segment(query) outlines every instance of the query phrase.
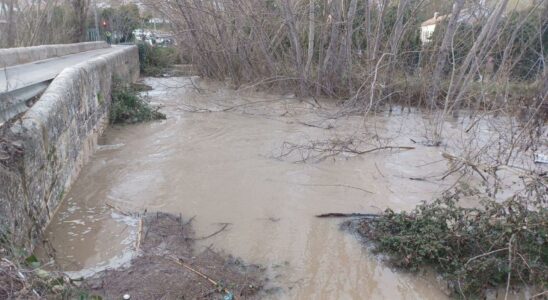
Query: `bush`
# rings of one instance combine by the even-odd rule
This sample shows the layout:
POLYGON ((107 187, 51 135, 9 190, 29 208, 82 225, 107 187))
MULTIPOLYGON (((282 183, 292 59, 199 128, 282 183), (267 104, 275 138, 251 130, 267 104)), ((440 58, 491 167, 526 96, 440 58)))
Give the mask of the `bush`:
POLYGON ((544 289, 548 286, 548 210, 546 206, 546 186, 544 182, 536 199, 518 195, 502 204, 490 199, 484 199, 482 208, 461 208, 458 203, 461 192, 455 192, 431 203, 419 205, 411 212, 396 213, 389 209, 377 219, 360 220, 357 227, 359 233, 375 243, 375 251, 388 254, 392 263, 399 267, 413 271, 425 266, 434 267, 449 283, 455 293, 464 297, 482 295, 488 288, 504 286, 509 282, 511 286, 530 285, 544 289))
POLYGON ((115 80, 112 92, 112 103, 110 113, 110 123, 133 123, 161 119, 165 119, 166 117, 163 113, 159 112, 157 108, 153 108, 146 100, 142 98, 134 88, 122 85, 119 81, 115 80))
POLYGON ((158 76, 162 74, 169 68, 174 64, 179 63, 179 58, 178 54, 177 49, 168 47, 154 47, 149 45, 145 43, 139 43, 138 45, 140 62, 140 70, 143 75, 150 76, 158 76))

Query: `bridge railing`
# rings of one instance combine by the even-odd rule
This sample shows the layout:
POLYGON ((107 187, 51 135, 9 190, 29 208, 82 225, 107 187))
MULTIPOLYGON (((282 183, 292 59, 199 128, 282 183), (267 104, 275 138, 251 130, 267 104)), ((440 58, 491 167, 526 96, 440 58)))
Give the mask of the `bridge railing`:
POLYGON ((110 47, 107 43, 102 41, 100 42, 91 42, 68 44, 59 44, 35 46, 31 47, 11 48, 0 49, 0 68, 10 67, 15 65, 24 64, 45 59, 83 52, 93 50, 110 47))
POLYGON ((18 114, 27 110, 32 99, 43 92, 47 87, 56 74, 49 72, 47 77, 42 80, 33 82, 16 87, 10 86, 9 74, 11 69, 19 65, 35 62, 57 57, 111 47, 106 42, 88 42, 84 43, 45 45, 30 47, 0 49, 0 125, 18 114))

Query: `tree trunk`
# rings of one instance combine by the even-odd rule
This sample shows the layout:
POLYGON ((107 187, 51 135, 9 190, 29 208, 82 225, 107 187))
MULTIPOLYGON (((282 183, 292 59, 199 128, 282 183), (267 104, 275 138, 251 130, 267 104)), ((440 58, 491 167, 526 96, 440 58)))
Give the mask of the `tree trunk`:
POLYGON ((15 27, 14 8, 14 4, 15 0, 9 0, 7 15, 7 47, 14 47, 15 45, 15 27))
POLYGON ((495 76, 499 76, 504 73, 509 72, 510 72, 508 59, 509 59, 511 53, 514 49, 514 43, 517 37, 519 32, 522 28, 525 23, 529 20, 529 17, 534 10, 531 10, 527 16, 516 26, 515 27, 509 39, 506 43, 506 46, 504 50, 502 58, 500 62, 500 67, 495 76))
POLYGON ((467 89, 466 86, 475 73, 470 70, 473 60, 478 61, 482 61, 485 54, 484 50, 488 43, 485 41, 489 41, 495 32, 495 30, 501 19, 505 8, 509 0, 501 0, 496 8, 492 13, 478 36, 460 68, 460 71, 454 86, 455 88, 449 91, 450 95, 455 95, 453 99, 455 107, 461 104, 459 103, 467 89))
POLYGON ((322 77, 320 81, 321 84, 324 85, 327 90, 327 93, 331 94, 333 91, 331 80, 326 80, 327 69, 330 65, 331 59, 335 50, 336 44, 338 42, 339 34, 340 10, 339 5, 339 1, 333 1, 331 4, 331 28, 330 39, 325 55, 321 70, 322 77))
POLYGON ((450 19, 440 47, 437 53, 436 64, 431 78, 433 79, 432 84, 430 88, 427 100, 430 107, 433 108, 437 107, 436 102, 439 93, 441 76, 449 53, 449 49, 452 42, 453 36, 455 33, 457 28, 459 15, 462 9, 464 4, 464 0, 456 0, 453 6, 451 17, 450 19))
POLYGON ((381 42, 381 38, 383 34, 383 21, 388 3, 389 0, 383 0, 380 2, 381 0, 379 0, 378 5, 378 10, 377 24, 375 30, 375 38, 372 49, 370 50, 372 51, 371 56, 371 62, 370 60, 371 66, 378 64, 377 63, 377 57, 381 42))
POLYGON ((302 51, 296 27, 295 21, 295 17, 293 13, 290 5, 289 0, 285 0, 283 4, 283 9, 287 25, 289 30, 290 36, 290 40, 291 46, 293 50, 297 71, 299 75, 300 95, 305 95, 305 79, 303 70, 302 55, 302 51))
MULTIPOLYGON (((395 24, 391 34, 389 43, 391 56, 390 54, 389 58, 388 69, 384 78, 384 84, 387 88, 385 90, 383 94, 392 95, 393 88, 391 85, 393 79, 395 67, 397 62, 399 53, 399 49, 402 37, 404 33, 404 25, 403 21, 404 17, 404 12, 407 10, 408 0, 400 0, 398 5, 395 24)), ((388 96, 390 106, 392 97, 388 96)))
POLYGON ((357 6, 357 0, 351 0, 347 15, 346 33, 345 50, 345 56, 346 74, 349 93, 353 95, 353 89, 354 91, 352 80, 352 46, 353 42, 352 38, 353 34, 353 27, 354 19, 356 14, 357 6))
POLYGON ((373 41, 371 30, 371 9, 369 0, 364 0, 364 25, 365 29, 366 51, 366 59, 371 61, 372 57, 372 44, 373 46, 372 39, 373 41))
MULTIPOLYGON (((324 22, 320 26, 318 53, 317 73, 316 82, 316 89, 315 93, 318 97, 321 93, 323 88, 322 84, 323 72, 323 63, 325 52, 324 48, 327 41, 327 36, 326 32, 328 28, 328 23, 324 22)), ((327 9, 328 5, 327 0, 323 0, 323 5, 324 9, 321 15, 323 19, 328 13, 327 9)))
POLYGON ((82 42, 86 40, 87 15, 88 1, 84 0, 72 0, 72 4, 74 12, 75 21, 75 25, 76 29, 74 33, 73 40, 75 42, 82 42))
POLYGON ((314 52, 314 48, 315 28, 315 9, 314 0, 309 0, 309 22, 308 39, 308 43, 307 60, 305 68, 305 75, 307 79, 309 78, 310 74, 310 70, 314 52))

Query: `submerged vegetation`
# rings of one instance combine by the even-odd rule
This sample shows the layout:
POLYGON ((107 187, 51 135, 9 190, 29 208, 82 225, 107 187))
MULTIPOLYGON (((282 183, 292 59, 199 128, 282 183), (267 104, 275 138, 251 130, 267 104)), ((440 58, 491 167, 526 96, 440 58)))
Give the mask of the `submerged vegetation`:
POLYGON ((448 283, 454 293, 463 297, 482 295, 490 288, 505 288, 507 294, 509 289, 521 286, 530 286, 544 290, 548 287, 548 235, 547 180, 545 176, 530 184, 526 192, 515 195, 503 203, 499 203, 489 198, 482 199, 478 208, 463 208, 458 202, 466 192, 458 189, 429 204, 425 203, 417 206, 413 211, 397 213, 389 209, 378 218, 361 219, 356 227, 359 234, 374 243, 376 252, 386 254, 394 265, 407 270, 416 271, 423 267, 430 266, 437 270, 448 283))
POLYGON ((138 92, 134 87, 121 84, 120 82, 115 80, 113 84, 112 95, 112 102, 110 112, 110 123, 134 123, 153 120, 162 119, 166 118, 165 114, 159 112, 159 108, 152 107, 138 92))

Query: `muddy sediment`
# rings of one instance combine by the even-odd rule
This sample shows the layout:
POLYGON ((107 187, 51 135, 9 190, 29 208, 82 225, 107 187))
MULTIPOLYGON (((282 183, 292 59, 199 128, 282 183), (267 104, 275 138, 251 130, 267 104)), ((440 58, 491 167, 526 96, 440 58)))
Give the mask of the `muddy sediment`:
POLYGON ((150 213, 141 219, 140 233, 135 245, 138 249, 138 255, 133 258, 128 265, 112 270, 105 270, 85 279, 81 287, 92 295, 98 295, 106 299, 120 299, 127 294, 133 299, 218 299, 222 297, 226 299, 260 299, 265 282, 265 269, 257 265, 247 265, 239 259, 219 253, 209 248, 199 252, 194 251, 194 243, 197 238, 192 227, 191 220, 165 213, 150 213))

